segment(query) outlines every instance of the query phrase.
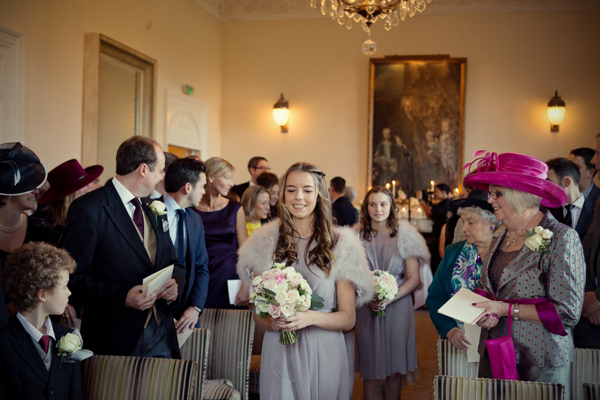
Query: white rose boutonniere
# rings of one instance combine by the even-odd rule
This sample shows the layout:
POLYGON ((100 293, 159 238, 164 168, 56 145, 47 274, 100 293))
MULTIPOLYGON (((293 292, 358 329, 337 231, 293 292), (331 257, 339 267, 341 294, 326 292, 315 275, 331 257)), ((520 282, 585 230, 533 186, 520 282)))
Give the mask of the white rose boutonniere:
POLYGON ((553 232, 540 226, 533 228, 529 228, 526 233, 526 238, 524 244, 531 250, 535 252, 544 253, 548 251, 548 245, 550 244, 553 232))
POLYGON ((158 217, 167 214, 166 210, 166 206, 163 202, 156 200, 155 200, 150 204, 147 206, 155 217, 155 222, 158 227, 158 217))
POLYGON ((61 368, 63 362, 72 363, 76 361, 81 361, 93 355, 91 351, 82 349, 83 341, 80 333, 76 328, 72 333, 68 333, 59 339, 56 345, 58 352, 58 354, 61 358, 61 368))

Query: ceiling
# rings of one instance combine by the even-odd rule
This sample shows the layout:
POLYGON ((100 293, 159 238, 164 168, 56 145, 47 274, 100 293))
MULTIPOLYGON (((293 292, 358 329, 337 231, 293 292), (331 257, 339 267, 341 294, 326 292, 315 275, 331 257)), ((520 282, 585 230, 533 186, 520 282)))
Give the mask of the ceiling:
MULTIPOLYGON (((194 0, 201 6, 221 21, 233 21, 303 19, 328 18, 323 16, 320 11, 320 0, 316 0, 319 8, 315 9, 310 7, 310 0, 194 0)), ((427 6, 425 13, 430 14, 492 13, 515 12, 536 12, 566 10, 600 10, 600 0, 433 0, 427 6)))

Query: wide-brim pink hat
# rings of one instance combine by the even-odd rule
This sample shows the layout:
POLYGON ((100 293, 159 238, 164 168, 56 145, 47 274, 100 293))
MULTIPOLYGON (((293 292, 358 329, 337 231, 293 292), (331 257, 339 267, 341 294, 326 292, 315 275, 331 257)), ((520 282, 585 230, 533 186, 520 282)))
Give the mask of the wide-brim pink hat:
POLYGON ((499 154, 480 150, 473 155, 479 157, 472 162, 465 165, 462 169, 468 169, 470 174, 463 179, 465 183, 481 189, 489 190, 489 185, 506 187, 518 190, 541 197, 541 205, 552 208, 564 205, 567 200, 567 195, 564 189, 546 179, 548 170, 547 164, 531 156, 517 153, 503 153, 499 154))

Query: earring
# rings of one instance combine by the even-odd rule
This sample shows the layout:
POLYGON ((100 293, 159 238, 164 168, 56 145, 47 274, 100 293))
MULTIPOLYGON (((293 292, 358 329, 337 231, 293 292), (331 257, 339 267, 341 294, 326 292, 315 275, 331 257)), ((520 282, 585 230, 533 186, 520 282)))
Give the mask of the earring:
POLYGON ((493 230, 494 230, 495 226, 491 225, 493 226, 490 226, 490 231, 493 230))

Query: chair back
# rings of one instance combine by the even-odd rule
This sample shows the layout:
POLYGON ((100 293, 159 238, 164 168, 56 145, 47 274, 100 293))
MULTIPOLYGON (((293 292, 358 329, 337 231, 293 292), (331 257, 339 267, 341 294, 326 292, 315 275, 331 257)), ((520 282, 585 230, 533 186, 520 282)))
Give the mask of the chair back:
POLYGON ((200 327, 211 329, 211 345, 209 351, 206 373, 206 380, 226 379, 232 382, 234 386, 240 393, 243 400, 250 398, 248 390, 250 366, 255 325, 251 310, 205 309, 200 319, 200 327))
POLYGON ((491 379, 467 377, 449 376, 434 376, 434 400, 489 400, 493 399, 512 400, 566 400, 566 392, 565 388, 562 384, 554 383, 491 379))
POLYGON ((583 399, 588 400, 600 400, 600 383, 583 383, 583 399))
MULTIPOLYGON (((585 383, 595 383, 600 382, 600 349, 582 349, 576 348, 573 361, 571 365, 571 400, 583 400, 585 388, 582 392, 582 386, 585 383)), ((592 388, 593 384, 589 387, 592 388)))
POLYGON ((479 362, 468 362, 466 350, 457 349, 448 339, 439 339, 437 345, 439 375, 444 375, 470 377, 478 377, 479 362))
POLYGON ((117 356, 95 355, 83 362, 83 383, 84 399, 89 400, 166 400, 193 399, 196 379, 197 363, 193 361, 156 358, 148 358, 117 356))
POLYGON ((210 329, 204 328, 198 328, 193 330, 193 332, 180 349, 182 359, 195 361, 198 365, 198 370, 196 376, 195 392, 194 399, 201 399, 202 397, 203 384, 206 379, 206 371, 210 345, 210 329))

